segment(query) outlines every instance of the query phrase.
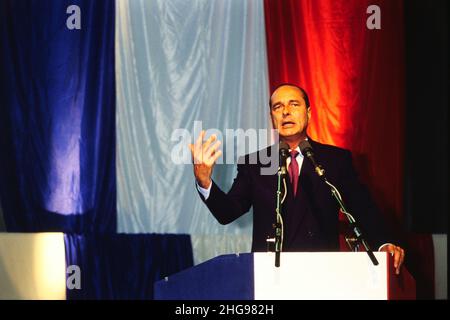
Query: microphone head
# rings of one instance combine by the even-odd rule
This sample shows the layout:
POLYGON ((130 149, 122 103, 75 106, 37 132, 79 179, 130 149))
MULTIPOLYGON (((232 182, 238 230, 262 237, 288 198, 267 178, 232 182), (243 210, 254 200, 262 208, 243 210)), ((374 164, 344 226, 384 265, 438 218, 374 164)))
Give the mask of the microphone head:
POLYGON ((287 158, 289 155, 289 146, 286 142, 282 141, 279 144, 279 153, 283 158, 287 158))
POLYGON ((282 141, 279 144, 279 149, 281 153, 281 150, 285 149, 286 150, 289 152, 289 146, 286 142, 282 141))
POLYGON ((312 147, 309 142, 310 141, 304 140, 299 144, 299 147, 301 152, 304 156, 308 156, 307 154, 308 152, 312 152, 312 147))

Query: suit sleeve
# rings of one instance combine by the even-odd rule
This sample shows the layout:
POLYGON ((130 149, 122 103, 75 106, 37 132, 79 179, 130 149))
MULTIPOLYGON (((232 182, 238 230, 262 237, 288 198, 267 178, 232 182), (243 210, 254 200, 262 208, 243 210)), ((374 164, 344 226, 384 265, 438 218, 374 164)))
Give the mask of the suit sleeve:
POLYGON ((364 237, 368 242, 372 250, 377 250, 383 244, 390 242, 395 242, 379 209, 371 196, 369 191, 366 186, 362 184, 353 165, 351 153, 345 150, 340 170, 341 178, 342 196, 347 209, 353 216, 360 227, 364 237))
POLYGON ((226 193, 221 190, 213 180, 212 183, 211 190, 208 199, 205 200, 203 196, 199 193, 200 197, 220 224, 226 224, 230 223, 249 211, 252 204, 251 197, 251 181, 248 169, 245 165, 239 164, 238 167, 238 173, 229 192, 226 193))

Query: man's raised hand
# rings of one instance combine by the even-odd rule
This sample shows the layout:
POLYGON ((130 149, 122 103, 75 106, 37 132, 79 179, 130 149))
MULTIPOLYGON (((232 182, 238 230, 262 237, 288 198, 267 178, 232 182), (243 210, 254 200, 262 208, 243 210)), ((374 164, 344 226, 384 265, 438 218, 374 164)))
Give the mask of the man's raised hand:
POLYGON ((188 144, 191 151, 193 162, 194 171, 194 175, 199 186, 206 189, 211 185, 211 179, 212 171, 216 161, 222 154, 221 150, 218 149, 221 143, 220 141, 216 141, 217 139, 216 135, 212 135, 205 141, 203 141, 206 131, 202 130, 199 136, 194 144, 188 144))

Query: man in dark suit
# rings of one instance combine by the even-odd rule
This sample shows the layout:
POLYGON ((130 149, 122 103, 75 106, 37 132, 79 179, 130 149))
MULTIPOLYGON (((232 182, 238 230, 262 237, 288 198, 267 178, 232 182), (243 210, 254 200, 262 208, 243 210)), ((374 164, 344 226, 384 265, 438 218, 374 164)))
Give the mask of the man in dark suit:
MULTIPOLYGON (((283 241, 283 251, 335 251, 339 250, 338 217, 339 208, 336 201, 331 197, 330 189, 314 171, 312 164, 300 153, 299 144, 306 139, 311 144, 316 159, 326 170, 327 179, 336 186, 341 193, 348 210, 360 225, 366 239, 372 247, 382 251, 391 252, 394 256, 394 266, 398 274, 405 254, 402 248, 391 243, 392 239, 386 229, 379 213, 367 190, 360 182, 352 164, 351 153, 344 149, 316 142, 308 137, 306 131, 311 114, 309 99, 304 89, 292 84, 284 84, 275 89, 270 99, 270 113, 274 129, 278 129, 280 140, 289 144, 290 154, 287 163, 289 170, 286 199, 283 205, 284 234, 283 241)), ((219 149, 220 143, 213 134, 205 142, 203 130, 196 142, 190 146, 194 162, 194 174, 201 197, 212 213, 221 224, 230 223, 248 211, 253 205, 253 234, 252 251, 267 251, 267 236, 273 236, 275 217, 277 181, 277 174, 265 175, 261 173, 264 166, 260 160, 263 152, 278 156, 278 149, 273 147, 245 157, 238 165, 238 174, 229 192, 225 193, 212 181, 211 176, 214 164, 221 154, 219 149), (256 155, 256 163, 249 160, 256 155)))

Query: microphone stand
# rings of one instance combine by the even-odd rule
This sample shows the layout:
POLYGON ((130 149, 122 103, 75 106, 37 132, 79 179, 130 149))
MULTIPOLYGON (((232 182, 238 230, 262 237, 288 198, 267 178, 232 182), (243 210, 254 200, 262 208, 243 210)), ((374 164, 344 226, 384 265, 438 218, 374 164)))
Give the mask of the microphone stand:
POLYGON ((365 240, 359 227, 356 221, 352 215, 348 213, 346 209, 342 199, 336 187, 327 181, 326 177, 324 175, 324 171, 321 167, 316 167, 316 171, 326 184, 330 186, 331 192, 333 196, 337 202, 342 212, 344 213, 348 220, 350 229, 353 231, 355 238, 354 242, 356 247, 360 244, 362 244, 364 248, 372 262, 375 266, 379 264, 370 247, 366 240, 365 240))
MULTIPOLYGON (((281 185, 286 176, 286 171, 284 167, 280 167, 277 174, 278 178, 277 184, 276 203, 276 223, 274 224, 275 232, 275 267, 280 267, 280 253, 282 250, 282 243, 283 225, 281 213, 282 201, 284 197, 284 193, 282 197, 281 185)), ((286 192, 286 190, 283 191, 286 192)))
MULTIPOLYGON (((348 220, 350 229, 353 231, 355 237, 355 247, 362 243, 364 248, 372 262, 375 266, 379 264, 370 247, 366 240, 364 238, 360 229, 352 215, 349 215, 344 205, 343 201, 338 194, 337 189, 333 186, 331 189, 332 194, 338 203, 342 212, 344 213, 348 220)), ((325 178, 325 181, 328 185, 328 180, 327 182, 325 178)))
POLYGON ((347 209, 345 209, 344 201, 342 199, 336 187, 327 181, 324 175, 323 178, 326 184, 330 186, 332 196, 337 202, 342 212, 344 213, 348 220, 350 228, 355 236, 355 247, 362 244, 374 266, 378 266, 378 261, 370 248, 369 244, 367 242, 364 238, 362 234, 361 230, 352 215, 348 213, 347 209))
POLYGON ((287 143, 281 141, 279 148, 279 166, 277 174, 277 181, 276 204, 276 222, 272 225, 275 230, 275 238, 269 238, 266 240, 268 245, 268 252, 269 250, 269 243, 274 243, 275 255, 275 267, 280 267, 280 254, 282 250, 283 242, 283 236, 284 230, 282 214, 282 205, 286 197, 287 188, 286 183, 286 177, 287 173, 286 164, 286 160, 289 155, 289 147, 287 143), (282 183, 284 188, 284 192, 282 192, 282 183))

